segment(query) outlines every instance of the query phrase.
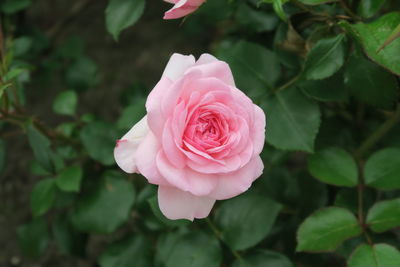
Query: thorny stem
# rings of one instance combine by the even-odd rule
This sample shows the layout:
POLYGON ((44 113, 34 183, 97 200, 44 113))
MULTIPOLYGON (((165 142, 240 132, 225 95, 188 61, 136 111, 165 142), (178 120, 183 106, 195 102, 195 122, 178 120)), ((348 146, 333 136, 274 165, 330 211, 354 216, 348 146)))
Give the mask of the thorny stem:
POLYGON ((364 181, 362 164, 360 160, 359 160, 358 164, 359 174, 359 182, 357 187, 358 199, 358 221, 364 235, 367 241, 370 245, 374 245, 369 235, 368 234, 366 227, 364 215, 364 211, 363 195, 365 188, 364 181))
POLYGON ((274 93, 276 93, 287 88, 291 86, 300 78, 302 73, 299 74, 295 76, 286 83, 274 90, 274 93))
POLYGON ((363 196, 365 188, 364 178, 363 171, 363 163, 362 158, 364 154, 376 144, 379 140, 385 136, 387 132, 399 122, 400 118, 400 104, 398 104, 396 109, 394 113, 374 132, 367 138, 355 152, 354 155, 357 161, 358 168, 359 172, 359 180, 357 189, 358 199, 358 222, 362 229, 364 235, 368 243, 372 245, 373 243, 367 232, 364 215, 364 209, 363 196))
POLYGON ((400 104, 398 104, 396 109, 392 116, 387 119, 380 127, 367 138, 355 152, 355 157, 358 159, 362 158, 363 155, 370 149, 382 138, 386 135, 386 133, 398 123, 400 119, 400 104))
POLYGON ((346 1, 347 0, 340 0, 339 2, 341 6, 349 16, 353 18, 355 21, 359 21, 361 20, 359 16, 354 13, 349 7, 346 1))
MULTIPOLYGON (((212 222, 209 218, 207 218, 205 219, 208 225, 213 232, 216 237, 221 241, 224 242, 221 237, 221 233, 220 232, 212 222)), ((239 253, 233 249, 228 245, 227 245, 231 252, 235 257, 237 259, 242 262, 243 260, 243 259, 239 253)))

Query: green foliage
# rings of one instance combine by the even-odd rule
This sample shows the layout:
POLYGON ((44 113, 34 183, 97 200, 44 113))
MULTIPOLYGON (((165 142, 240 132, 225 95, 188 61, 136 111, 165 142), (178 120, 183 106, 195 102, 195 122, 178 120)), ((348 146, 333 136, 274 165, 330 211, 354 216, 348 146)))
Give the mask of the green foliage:
POLYGON ((288 258, 283 255, 282 254, 271 251, 264 250, 260 250, 255 253, 246 257, 242 260, 239 259, 235 261, 232 267, 261 267, 265 266, 282 267, 292 267, 294 266, 290 261, 288 258))
POLYGON ((113 172, 109 172, 104 174, 102 178, 85 194, 79 198, 73 211, 70 216, 71 221, 74 227, 82 231, 94 233, 111 233, 128 220, 130 212, 135 200, 135 191, 133 185, 121 178, 119 174, 113 172))
POLYGON ((366 18, 368 18, 374 16, 382 7, 385 4, 386 0, 363 0, 365 1, 361 1, 358 7, 358 13, 362 16, 366 18))
POLYGON ((49 179, 44 179, 37 183, 33 189, 32 188, 31 199, 31 206, 32 212, 35 217, 42 215, 52 206, 55 196, 55 189, 54 179, 48 178, 49 179))
POLYGON ((372 230, 379 233, 400 226, 400 199, 396 199, 392 200, 389 200, 376 203, 369 211, 366 220, 367 223, 372 230))
POLYGON ((331 148, 325 149, 310 156, 308 163, 308 167, 310 172, 315 178, 319 179, 323 182, 339 186, 349 186, 351 187, 356 185, 358 181, 358 175, 357 166, 354 160, 350 154, 344 150, 340 148, 331 147, 331 148))
POLYGON ((348 263, 350 267, 380 267, 378 266, 393 267, 398 266, 400 259, 400 252, 395 248, 386 244, 377 244, 372 246, 364 244, 357 248, 351 257, 348 263))
POLYGON ((0 11, 1 11, 7 14, 12 14, 22 10, 26 8, 31 5, 31 0, 5 0, 1 3, 0 4, 0 11))
POLYGON ((315 100, 327 102, 342 102, 348 100, 348 92, 349 90, 344 86, 344 82, 343 73, 337 71, 337 73, 325 79, 319 80, 306 80, 299 82, 298 86, 306 95, 315 99, 315 100))
POLYGON ((216 238, 202 232, 190 232, 190 233, 177 237, 174 241, 170 248, 170 252, 165 259, 164 263, 166 267, 182 266, 183 267, 204 267, 202 266, 216 267, 220 266, 221 258, 221 249, 217 239, 216 238))
POLYGON ((149 241, 145 239, 145 237, 138 235, 134 236, 129 236, 124 240, 111 244, 102 254, 99 259, 99 263, 101 267, 126 267, 135 266, 142 267, 151 266, 151 250, 150 252, 151 245, 149 241))
POLYGON ((85 249, 87 238, 85 234, 79 232, 75 229, 73 227, 65 215, 60 215, 56 217, 56 218, 52 226, 52 231, 54 238, 61 253, 67 255, 72 255, 81 257, 85 255, 85 249))
POLYGON ((264 47, 254 43, 243 41, 232 43, 230 42, 222 43, 217 55, 220 59, 225 61, 229 64, 234 76, 237 87, 249 94, 253 96, 258 96, 262 94, 267 90, 271 90, 276 83, 280 75, 280 68, 278 60, 274 53, 264 47))
POLYGON ((344 62, 344 43, 345 35, 341 34, 334 37, 319 40, 313 47, 309 53, 305 62, 304 73, 305 78, 309 80, 314 80, 323 79, 329 77, 333 74, 340 69, 344 62))
POLYGON ((90 156, 91 157, 105 165, 112 165, 114 162, 114 158, 112 153, 110 153, 114 148, 118 135, 117 134, 116 129, 109 124, 104 122, 96 122, 98 121, 87 124, 80 132, 80 137, 85 148, 90 156))
POLYGON ((255 245, 265 238, 268 234, 278 214, 282 207, 280 204, 264 196, 249 192, 230 200, 226 201, 217 211, 215 219, 217 225, 220 229, 222 239, 232 248, 236 250, 246 249, 255 245))
POLYGON ((66 192, 79 192, 80 190, 81 182, 83 174, 83 173, 82 169, 78 166, 71 166, 62 171, 56 178, 55 182, 59 189, 66 192))
POLYGON ((298 244, 296 250, 299 251, 331 251, 335 249, 346 239, 359 235, 361 232, 361 228, 358 223, 356 217, 346 209, 335 207, 327 207, 329 208, 322 209, 316 212, 306 219, 299 227, 297 235, 298 244))
POLYGON ((400 66, 398 63, 400 60, 400 55, 398 52, 400 48, 400 39, 395 40, 392 44, 381 51, 378 50, 384 43, 386 39, 390 36, 393 31, 400 23, 400 12, 393 12, 387 14, 372 22, 367 24, 363 23, 360 23, 352 25, 347 23, 342 23, 343 27, 348 30, 361 45, 367 54, 372 60, 396 74, 400 76, 400 66))
POLYGON ((29 257, 33 258, 37 258, 41 256, 44 252, 48 245, 49 240, 49 236, 46 221, 41 217, 35 219, 29 223, 19 226, 17 230, 18 241, 23 254, 29 257))
POLYGON ((398 176, 400 169, 400 149, 394 148, 386 148, 375 153, 367 160, 364 171, 365 173, 365 181, 367 185, 377 188, 382 189, 396 189, 400 188, 400 179, 399 181, 398 176))
POLYGON ((279 149, 292 150, 301 150, 311 152, 314 150, 314 140, 317 134, 320 123, 320 113, 318 105, 314 101, 309 99, 302 95, 300 91, 295 88, 290 88, 280 92, 266 99, 262 106, 264 110, 268 115, 268 122, 269 126, 266 131, 267 138, 267 142, 279 149))
POLYGON ((345 85, 354 96, 361 102, 362 102, 384 108, 388 108, 392 107, 399 88, 395 77, 380 67, 366 59, 365 57, 356 51, 350 58, 346 68, 345 77, 345 85))
POLYGON ((78 97, 75 91, 69 90, 59 93, 53 104, 53 109, 56 113, 64 115, 74 115, 75 113, 78 97))
POLYGON ((129 0, 109 0, 107 8, 105 12, 106 18, 106 26, 108 31, 113 37, 117 41, 119 35, 121 31, 128 27, 132 25, 139 19, 143 12, 145 4, 145 0, 137 0, 133 1, 129 0))
POLYGON ((28 124, 28 125, 26 129, 29 142, 32 149, 35 157, 39 164, 48 171, 53 172, 54 168, 54 166, 51 157, 51 151, 50 147, 51 143, 49 139, 38 130, 33 124, 33 123, 28 124))

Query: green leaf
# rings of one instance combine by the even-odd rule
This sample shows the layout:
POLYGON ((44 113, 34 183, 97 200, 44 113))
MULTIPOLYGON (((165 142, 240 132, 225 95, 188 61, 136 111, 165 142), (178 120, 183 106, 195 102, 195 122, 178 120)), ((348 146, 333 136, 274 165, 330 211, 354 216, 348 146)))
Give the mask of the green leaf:
POLYGON ((130 236, 121 241, 116 242, 110 245, 101 255, 98 262, 101 267, 133 267, 131 266, 140 267, 148 267, 152 266, 151 257, 151 245, 149 241, 145 239, 142 235, 137 235, 133 236, 130 236))
POLYGON ((215 219, 216 223, 220 230, 222 239, 234 250, 239 250, 246 249, 255 245, 265 238, 270 231, 282 207, 280 204, 260 194, 256 194, 249 192, 242 195, 226 201, 220 206, 216 213, 215 219))
POLYGON ((22 10, 30 6, 31 4, 31 0, 5 0, 4 2, 0 4, 0 10, 5 13, 8 14, 12 14, 22 10))
POLYGON ((314 213, 305 220, 300 226, 297 233, 297 240, 298 242, 296 250, 299 251, 310 251, 314 252, 331 251, 335 250, 344 240, 358 235, 361 233, 361 229, 355 216, 346 209, 335 207, 327 207, 329 208, 322 209, 314 213))
POLYGON ((384 49, 379 51, 379 49, 387 38, 391 35, 394 30, 400 23, 400 12, 392 12, 380 17, 372 23, 365 24, 365 23, 350 24, 347 22, 342 21, 340 25, 352 34, 356 40, 360 43, 368 57, 377 63, 395 74, 400 75, 400 53, 398 52, 400 49, 400 39, 397 39, 384 49))
POLYGON ((351 55, 345 71, 345 85, 351 93, 353 95, 360 101, 372 105, 383 108, 387 108, 392 107, 396 98, 398 87, 395 76, 391 74, 372 62, 364 58, 364 56, 356 52, 351 55))
POLYGON ((368 159, 365 165, 364 169, 365 183, 370 186, 380 189, 400 189, 400 181, 399 177, 400 169, 400 149, 394 148, 386 148, 375 153, 368 159))
POLYGON ((400 38, 400 23, 393 31, 391 35, 389 36, 378 50, 378 52, 383 49, 390 44, 395 40, 398 38, 400 38))
POLYGON ((86 192, 77 202, 70 218, 75 228, 81 231, 93 233, 111 233, 128 220, 131 209, 134 203, 135 196, 135 192, 132 184, 121 177, 118 173, 112 172, 107 172, 90 191, 86 192))
POLYGON ((340 69, 344 62, 344 52, 345 54, 344 45, 345 34, 340 34, 336 36, 329 38, 319 40, 312 48, 307 56, 304 67, 304 74, 307 80, 314 80, 323 79, 333 75, 337 71, 340 69))
POLYGON ((132 105, 125 107, 122 113, 117 122, 117 127, 121 129, 129 129, 133 127, 133 125, 142 119, 146 114, 145 104, 146 100, 145 98, 137 98, 132 105))
POLYGON ((0 175, 4 169, 6 160, 6 144, 4 140, 0 139, 0 175))
POLYGON ((283 8, 284 0, 273 0, 273 8, 275 12, 283 21, 287 21, 287 18, 285 12, 283 8))
POLYGON ((292 267, 294 266, 289 259, 285 256, 279 253, 272 251, 264 250, 260 250, 250 255, 246 256, 241 260, 236 260, 232 266, 233 267, 264 267, 268 266, 275 267, 292 267))
POLYGON ((5 74, 3 78, 4 82, 12 81, 12 80, 16 78, 24 72, 28 70, 21 68, 13 68, 15 69, 11 69, 8 73, 5 74))
POLYGON ((12 85, 11 83, 7 83, 0 86, 0 100, 2 96, 7 88, 11 87, 12 85))
POLYGON ((144 10, 145 2, 144 0, 109 0, 109 2, 105 12, 106 18, 106 26, 108 31, 113 37, 117 41, 119 35, 121 31, 128 27, 132 25, 139 19, 142 14, 144 10))
POLYGON ((362 17, 369 18, 375 15, 382 7, 385 4, 386 0, 364 0, 360 2, 358 6, 358 15, 359 13, 362 17))
POLYGON ((35 157, 39 164, 40 164, 48 171, 53 172, 54 168, 53 164, 51 160, 51 153, 50 146, 51 144, 48 138, 39 131, 36 128, 31 122, 27 127, 26 129, 29 142, 32 149, 35 157))
POLYGON ((79 192, 83 173, 82 168, 79 166, 72 166, 63 170, 56 178, 55 182, 59 189, 66 192, 79 192))
POLYGON ((379 202, 372 206, 367 215, 366 222, 372 230, 379 233, 396 227, 400 226, 400 198, 392 200, 388 200, 379 202))
POLYGON ((305 80, 298 83, 297 85, 306 95, 315 99, 319 101, 327 101, 327 102, 331 101, 340 102, 347 101, 348 97, 348 92, 347 88, 345 88, 344 84, 344 80, 343 73, 337 72, 332 76, 325 79, 319 80, 305 80))
POLYGON ((262 46, 251 42, 240 41, 233 44, 225 41, 218 50, 218 57, 222 60, 226 61, 229 64, 234 76, 237 87, 244 91, 251 96, 259 96, 265 94, 266 90, 271 90, 275 85, 280 75, 280 65, 278 59, 274 53, 262 46))
POLYGON ((113 150, 115 146, 115 142, 118 136, 116 131, 115 126, 104 122, 93 122, 88 124, 81 130, 80 137, 85 148, 90 156, 91 157, 105 165, 110 165, 114 164, 113 150))
POLYGON ((82 89, 80 90, 86 89, 92 86, 96 83, 97 79, 97 65, 93 60, 89 58, 84 56, 79 56, 76 60, 68 69, 65 74, 66 84, 71 88, 82 89))
POLYGON ((239 4, 236 15, 236 22, 243 27, 247 31, 253 31, 258 32, 271 31, 275 29, 277 25, 279 20, 274 13, 268 13, 263 10, 251 8, 249 5, 243 2, 243 3, 239 4))
POLYGON ((398 267, 400 260, 400 255, 399 251, 395 248, 386 244, 378 244, 371 246, 372 245, 363 244, 358 247, 354 252, 348 262, 348 267, 398 267))
POLYGON ((34 218, 35 217, 42 215, 51 207, 55 198, 55 190, 54 179, 48 178, 47 179, 43 179, 34 185, 31 195, 31 207, 34 218))
POLYGON ((65 215, 58 215, 54 221, 52 225, 52 230, 54 238, 61 253, 65 255, 73 255, 82 257, 85 256, 85 251, 87 240, 87 235, 80 233, 75 230, 67 219, 65 215))
POLYGON ((269 125, 266 130, 267 142, 279 149, 292 150, 303 150, 309 152, 313 152, 314 146, 314 141, 318 131, 320 123, 320 111, 318 106, 314 101, 309 99, 302 95, 300 91, 295 88, 289 88, 275 94, 267 99, 262 105, 264 110, 268 116, 268 123, 269 125))
POLYGON ((308 162, 308 168, 311 174, 316 178, 326 183, 335 185, 340 186, 347 186, 351 187, 357 185, 358 179, 358 172, 356 163, 352 156, 346 151, 340 148, 332 147, 333 148, 328 148, 318 152, 310 156, 308 162))
POLYGON ((43 218, 40 217, 35 219, 31 222, 27 224, 22 225, 17 228, 17 234, 19 246, 23 254, 29 257, 34 258, 38 258, 43 254, 47 247, 49 240, 49 236, 46 223, 43 218))
POLYGON ((318 5, 327 3, 332 2, 336 2, 339 0, 298 0, 301 2, 308 5, 318 5))
POLYGON ((71 90, 67 90, 62 92, 58 94, 53 104, 53 111, 56 113, 64 115, 73 115, 75 114, 78 97, 75 91, 71 90))
POLYGON ((205 267, 203 266, 212 267, 219 267, 221 263, 221 258, 222 252, 218 241, 215 237, 199 232, 192 231, 192 232, 182 236, 177 240, 174 245, 171 249, 169 256, 165 263, 165 267, 205 267))

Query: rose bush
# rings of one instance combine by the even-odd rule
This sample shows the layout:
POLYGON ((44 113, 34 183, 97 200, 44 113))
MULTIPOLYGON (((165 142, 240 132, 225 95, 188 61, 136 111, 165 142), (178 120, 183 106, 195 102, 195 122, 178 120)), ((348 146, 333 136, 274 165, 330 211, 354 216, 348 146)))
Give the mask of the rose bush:
POLYGON ((131 173, 135 172, 144 175, 150 183, 158 185, 158 200, 161 211, 168 219, 185 219, 203 218, 208 215, 215 201, 230 198, 245 192, 262 173, 263 164, 259 155, 263 148, 265 136, 265 113, 236 87, 229 66, 225 63, 208 54, 203 54, 196 62, 194 57, 174 54, 170 59, 160 80, 147 98, 146 106, 147 114, 125 135, 117 143, 114 153, 117 164, 126 172, 131 173))
POLYGON ((204 0, 164 0, 167 2, 174 4, 174 5, 171 9, 166 12, 165 11, 164 19, 175 19, 186 16, 187 15, 193 12, 201 5, 206 1, 204 0))

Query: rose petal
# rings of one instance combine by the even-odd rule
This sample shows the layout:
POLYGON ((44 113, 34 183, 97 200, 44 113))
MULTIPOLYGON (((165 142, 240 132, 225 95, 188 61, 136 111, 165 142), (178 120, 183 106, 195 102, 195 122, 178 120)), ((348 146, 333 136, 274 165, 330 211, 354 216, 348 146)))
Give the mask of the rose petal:
MULTIPOLYGON (((184 73, 187 69, 195 64, 195 59, 193 55, 191 55, 187 56, 176 53, 174 53, 171 57, 164 71, 162 76, 168 77, 171 81, 175 81, 183 76, 184 73)), ((186 2, 186 0, 180 0, 178 4, 174 5, 176 6, 180 3, 182 2, 186 2)))
POLYGON ((208 174, 204 174, 194 171, 189 168, 185 168, 181 169, 175 168, 168 160, 162 150, 157 155, 156 163, 159 171, 162 176, 172 185, 180 189, 181 190, 186 191, 198 196, 203 196, 208 194, 214 190, 217 183, 217 176, 208 174))
POLYGON ((164 97, 165 93, 170 87, 173 83, 170 79, 166 77, 162 77, 161 79, 150 93, 147 99, 146 103, 147 117, 149 128, 157 135, 161 135, 166 120, 161 108, 160 103, 164 97))
POLYGON ((137 167, 139 172, 140 173, 147 178, 148 182, 154 184, 164 185, 168 185, 168 183, 159 172, 156 166, 156 157, 158 152, 160 148, 160 144, 152 132, 149 132, 147 136, 143 140, 139 146, 135 154, 137 167))
POLYGON ((195 196, 187 192, 185 192, 173 187, 159 186, 158 191, 158 201, 161 212, 168 218, 173 220, 178 219, 187 219, 192 221, 196 218, 204 218, 208 216, 215 202, 215 200, 208 197, 203 197, 195 196))
POLYGON ((254 106, 254 110, 255 108, 254 114, 255 114, 254 118, 253 133, 253 143, 254 151, 253 155, 257 155, 260 154, 264 146, 265 142, 265 134, 266 120, 264 111, 259 107, 255 105, 254 106))
POLYGON ((116 162, 121 169, 128 173, 132 173, 137 172, 137 170, 135 154, 138 148, 138 147, 149 131, 149 128, 147 122, 147 116, 144 116, 141 120, 132 127, 121 139, 117 141, 116 147, 114 149, 114 157, 116 162))
POLYGON ((225 174, 219 176, 217 185, 215 189, 209 195, 209 197, 214 198, 218 200, 226 199, 234 197, 248 190, 254 180, 261 176, 263 169, 263 163, 260 157, 258 156, 252 159, 249 163, 240 169, 234 172, 225 174))

